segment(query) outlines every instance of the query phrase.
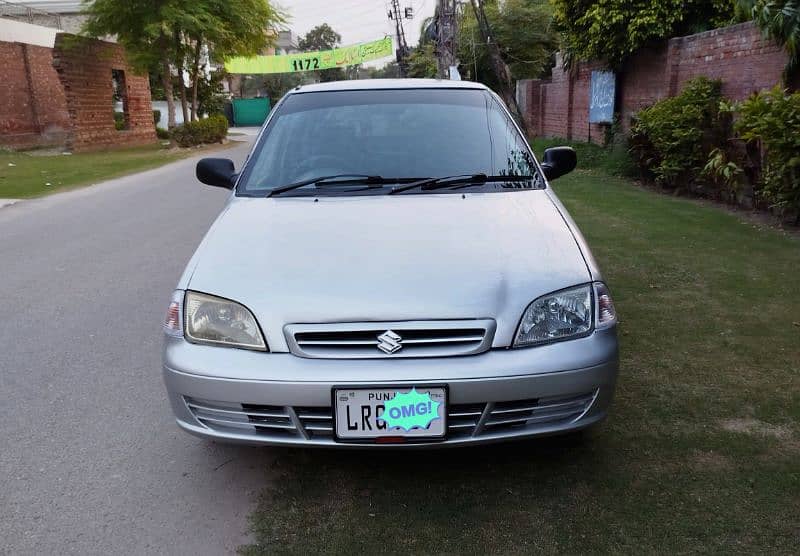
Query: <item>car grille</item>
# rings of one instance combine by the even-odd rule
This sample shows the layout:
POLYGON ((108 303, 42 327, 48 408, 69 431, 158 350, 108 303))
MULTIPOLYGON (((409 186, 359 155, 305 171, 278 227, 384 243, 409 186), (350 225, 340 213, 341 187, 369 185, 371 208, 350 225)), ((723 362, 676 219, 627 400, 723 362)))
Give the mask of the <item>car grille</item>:
MULTIPOLYGON (((451 404, 448 409, 448 439, 483 436, 497 433, 510 435, 536 432, 540 428, 569 423, 577 420, 590 408, 598 392, 594 391, 581 395, 539 398, 506 402, 496 402, 465 404, 451 404)), ((246 436, 316 440, 332 439, 334 425, 331 407, 272 406, 218 402, 185 397, 185 403, 198 422, 212 430, 224 433, 234 433, 246 436)))
POLYGON ((309 358, 384 358, 439 357, 477 354, 489 350, 497 324, 492 319, 468 320, 385 322, 314 324, 294 324, 285 326, 285 334, 290 351, 296 355, 309 358))
POLYGON ((186 397, 185 401, 187 406, 198 421, 208 428, 222 432, 232 432, 244 434, 266 434, 271 435, 292 436, 296 434, 297 428, 287 407, 229 403, 196 399, 186 397))
POLYGON ((548 397, 506 402, 490 402, 486 404, 450 405, 449 412, 448 431, 463 436, 473 436, 483 434, 497 433, 533 429, 539 426, 550 426, 575 421, 585 413, 594 401, 596 392, 573 396, 548 397))

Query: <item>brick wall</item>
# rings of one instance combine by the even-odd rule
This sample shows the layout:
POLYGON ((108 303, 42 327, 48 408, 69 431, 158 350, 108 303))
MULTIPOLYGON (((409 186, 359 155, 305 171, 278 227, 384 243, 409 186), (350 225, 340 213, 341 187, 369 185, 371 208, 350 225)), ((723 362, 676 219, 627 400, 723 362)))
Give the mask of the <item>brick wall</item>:
MULTIPOLYGON (((722 93, 728 98, 742 100, 754 92, 772 87, 781 82, 782 71, 787 62, 787 55, 777 44, 763 37, 753 22, 749 22, 685 37, 674 38, 659 47, 642 50, 628 60, 617 76, 617 109, 624 132, 629 129, 631 118, 638 110, 668 96, 677 95, 688 80, 702 75, 723 81, 722 93)), ((566 138, 601 143, 604 137, 604 126, 595 124, 588 126, 588 115, 591 71, 603 67, 596 63, 582 63, 570 73, 562 68, 561 60, 557 59, 551 80, 525 80, 518 83, 520 96, 526 99, 526 114, 531 130, 538 135, 566 138)))
POLYGON ((701 75, 714 79, 721 79, 723 83, 722 93, 733 100, 741 100, 749 96, 752 92, 773 87, 780 79, 787 57, 782 48, 772 41, 764 38, 758 28, 750 22, 695 35, 673 39, 669 43, 669 57, 672 64, 672 89, 678 92, 688 80, 701 75))
POLYGON ((27 148, 63 144, 69 124, 65 95, 53 65, 52 49, 45 47, 19 43, 0 41, 0 67, 2 67, 2 79, 0 79, 0 145, 15 148, 27 148))
POLYGON ((670 95, 669 84, 670 75, 668 71, 669 65, 667 44, 660 47, 651 49, 646 49, 636 53, 630 60, 631 71, 627 71, 618 80, 617 111, 620 115, 620 122, 624 132, 629 131, 631 119, 636 112, 670 95))
POLYGON ((117 44, 60 33, 56 38, 53 57, 56 70, 66 96, 66 102, 70 123, 68 145, 72 150, 81 151, 128 145, 141 145, 156 141, 155 129, 152 112, 148 75, 139 75, 128 65, 123 48, 117 44), (128 130, 116 131, 114 123, 112 70, 120 70, 124 72, 127 100, 126 115, 128 130))

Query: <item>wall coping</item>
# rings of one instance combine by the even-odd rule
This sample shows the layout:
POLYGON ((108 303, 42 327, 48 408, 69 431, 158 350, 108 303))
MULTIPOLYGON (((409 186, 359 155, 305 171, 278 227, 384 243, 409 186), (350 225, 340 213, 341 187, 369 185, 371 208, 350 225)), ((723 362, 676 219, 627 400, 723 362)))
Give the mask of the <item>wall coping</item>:
POLYGON ((678 37, 674 37, 668 40, 669 43, 678 42, 691 42, 718 35, 727 34, 736 30, 753 29, 757 29, 755 23, 752 21, 748 21, 740 23, 713 29, 691 35, 687 35, 678 37))

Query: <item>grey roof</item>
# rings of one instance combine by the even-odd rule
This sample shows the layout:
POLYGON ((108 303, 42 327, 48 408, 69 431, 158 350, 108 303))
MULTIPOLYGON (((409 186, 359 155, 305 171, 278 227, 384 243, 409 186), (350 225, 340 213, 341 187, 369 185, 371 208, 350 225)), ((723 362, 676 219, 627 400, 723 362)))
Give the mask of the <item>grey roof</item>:
POLYGON ((36 10, 47 12, 53 14, 65 14, 78 13, 82 11, 84 7, 81 0, 5 0, 5 2, 32 8, 36 10))
POLYGON ((297 93, 332 91, 363 90, 398 89, 438 88, 457 89, 486 89, 485 85, 476 82, 430 79, 368 79, 360 80, 337 81, 303 85, 295 88, 290 92, 297 93))

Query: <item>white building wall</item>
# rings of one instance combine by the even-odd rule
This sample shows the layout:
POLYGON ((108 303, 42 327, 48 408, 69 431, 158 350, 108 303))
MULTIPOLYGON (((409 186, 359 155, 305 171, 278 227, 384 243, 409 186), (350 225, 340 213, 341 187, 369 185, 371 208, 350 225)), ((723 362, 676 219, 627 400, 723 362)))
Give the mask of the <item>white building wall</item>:
POLYGON ((0 41, 11 42, 16 42, 53 48, 56 35, 59 31, 59 29, 26 23, 6 18, 0 18, 0 41))

